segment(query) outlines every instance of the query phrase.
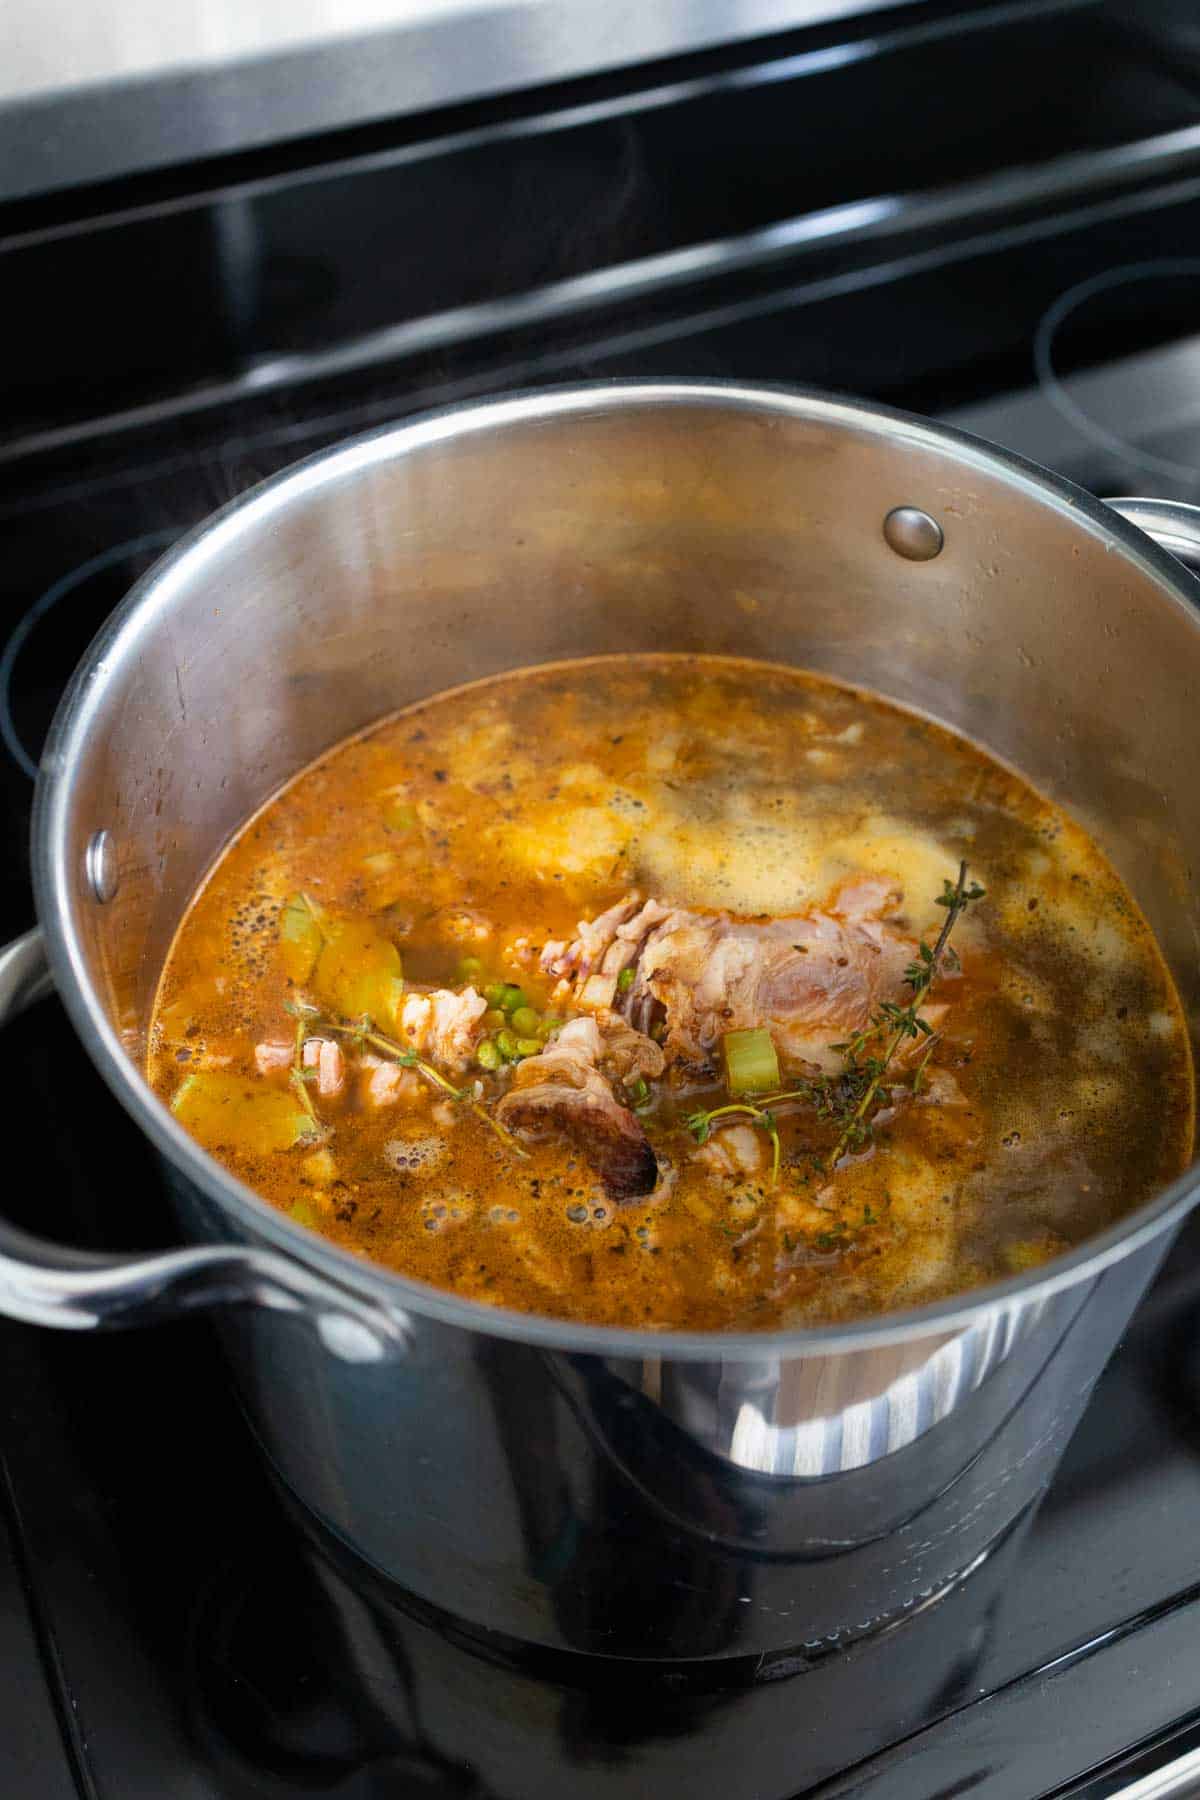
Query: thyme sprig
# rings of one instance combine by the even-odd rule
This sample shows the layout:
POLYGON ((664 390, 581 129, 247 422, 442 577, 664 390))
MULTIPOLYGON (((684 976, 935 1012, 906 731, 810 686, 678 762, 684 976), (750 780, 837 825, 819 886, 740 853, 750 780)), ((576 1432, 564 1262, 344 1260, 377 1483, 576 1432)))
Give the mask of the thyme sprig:
POLYGON ((304 1001, 284 1001, 285 1010, 297 1017, 297 1041, 312 1027, 344 1037, 362 1047, 370 1047, 388 1059, 405 1068, 411 1068, 432 1086, 457 1103, 464 1104, 493 1131, 507 1149, 523 1160, 528 1160, 528 1153, 501 1123, 477 1098, 475 1084, 458 1087, 412 1049, 378 1031, 370 1017, 365 1015, 353 1023, 337 1020, 312 1003, 304 1001))
POLYGON ((967 884, 968 866, 962 861, 955 883, 947 879, 935 903, 946 908, 947 916, 933 945, 920 941, 915 960, 906 967, 903 977, 911 996, 906 1005, 883 1001, 868 1024, 845 1041, 829 1046, 845 1058, 841 1074, 814 1078, 788 1091, 766 1095, 758 1103, 738 1102, 685 1115, 683 1123, 701 1145, 707 1141, 715 1125, 735 1117, 748 1117, 757 1128, 766 1131, 772 1142, 771 1188, 778 1182, 781 1155, 774 1109, 785 1102, 808 1102, 820 1118, 838 1126, 838 1136, 832 1155, 814 1162, 818 1170, 834 1169, 847 1154, 863 1147, 871 1139, 871 1112, 892 1062, 907 1041, 924 1037, 926 1043, 911 1084, 913 1093, 919 1093, 926 1078, 926 1067, 938 1037, 920 1012, 940 971, 957 965, 957 956, 949 944, 951 932, 968 905, 984 897, 984 889, 976 883, 967 884), (869 1045, 885 1040, 876 1054, 867 1054, 869 1045))
POLYGON ((322 1129, 310 1091, 308 1079, 303 1066, 303 1048, 306 1032, 303 1018, 297 1015, 294 1039, 292 1067, 289 1076, 289 1083, 297 1095, 313 1127, 318 1130, 322 1129))
POLYGON ((735 1100, 725 1107, 714 1107, 708 1112, 687 1112, 683 1122, 697 1143, 707 1143, 712 1135, 712 1121, 737 1116, 751 1120, 757 1130, 764 1130, 770 1141, 770 1179, 767 1188, 773 1188, 779 1179, 779 1162, 783 1153, 779 1139, 779 1126, 770 1107, 784 1100, 799 1100, 801 1093, 789 1094, 773 1094, 769 1105, 757 1107, 746 1100, 735 1100))
MULTIPOLYGON (((948 911, 932 950, 924 940, 919 943, 917 959, 906 968, 904 978, 912 996, 904 1008, 891 1001, 882 1003, 866 1033, 857 1033, 844 1049, 849 1072, 865 1076, 861 1096, 844 1124, 829 1162, 834 1169, 846 1153, 862 1147, 870 1135, 869 1113, 891 1064, 906 1041, 924 1036, 932 1040, 933 1029, 919 1013, 941 968, 953 927, 968 905, 984 897, 984 891, 977 883, 967 886, 968 864, 961 860, 956 883, 946 880, 936 903, 948 911), (866 1042, 891 1031, 883 1055, 858 1063, 866 1042)), ((922 1077, 932 1041, 917 1073, 922 1077)))

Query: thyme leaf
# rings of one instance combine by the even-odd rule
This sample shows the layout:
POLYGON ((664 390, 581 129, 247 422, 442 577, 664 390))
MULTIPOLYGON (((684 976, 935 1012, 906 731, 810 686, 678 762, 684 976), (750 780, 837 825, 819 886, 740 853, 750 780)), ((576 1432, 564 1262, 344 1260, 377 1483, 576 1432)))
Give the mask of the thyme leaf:
POLYGON ((765 1132, 772 1145, 772 1164, 768 1187, 772 1191, 778 1183, 781 1160, 781 1145, 777 1121, 770 1108, 784 1102, 812 1099, 812 1088, 807 1084, 800 1088, 766 1097, 763 1103, 733 1102, 714 1109, 700 1110, 684 1116, 682 1123, 701 1145, 710 1139, 715 1122, 726 1122, 735 1117, 748 1118, 754 1127, 765 1132))

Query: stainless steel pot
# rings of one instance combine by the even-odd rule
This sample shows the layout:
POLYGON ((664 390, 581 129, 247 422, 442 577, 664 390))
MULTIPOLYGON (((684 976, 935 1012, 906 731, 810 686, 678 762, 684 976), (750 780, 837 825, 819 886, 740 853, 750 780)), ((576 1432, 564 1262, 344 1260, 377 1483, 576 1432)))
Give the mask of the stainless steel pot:
POLYGON ((562 390, 444 413, 319 455, 234 503, 171 552, 136 588, 86 656, 57 715, 38 786, 34 854, 41 928, 0 958, 0 1003, 12 1009, 52 978, 100 1072, 162 1154, 190 1249, 129 1260, 88 1258, 3 1230, 0 1237, 0 1310, 32 1322, 89 1330, 215 1306, 247 1413, 283 1479, 314 1514, 402 1590, 468 1626, 524 1642, 623 1657, 704 1658, 821 1649, 903 1620, 977 1565, 1042 1492, 1099 1371, 1198 1190, 1194 1173, 1104 1236, 1042 1271, 922 1311, 819 1331, 772 1335, 648 1334, 509 1315, 437 1292, 349 1257, 258 1200, 189 1140, 144 1085, 140 1061, 157 971, 192 889, 233 828, 302 764, 367 721, 464 678, 563 656, 634 650, 736 651, 850 677, 966 731, 1062 800, 1105 844, 1159 932, 1194 1025, 1200 1001, 1195 863, 1200 856, 1200 786, 1194 778, 1200 635, 1193 577, 1146 533, 1195 558, 1200 514, 1130 502, 1139 525, 1015 457, 899 414, 807 394, 707 384, 634 384, 562 390))

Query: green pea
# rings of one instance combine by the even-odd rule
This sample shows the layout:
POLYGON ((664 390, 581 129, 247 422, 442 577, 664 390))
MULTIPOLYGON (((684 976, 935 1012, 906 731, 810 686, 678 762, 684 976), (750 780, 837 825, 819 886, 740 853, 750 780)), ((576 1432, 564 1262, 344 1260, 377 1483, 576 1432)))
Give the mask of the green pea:
POLYGON ((489 1038, 484 1038, 476 1050, 476 1060, 479 1066, 486 1070, 496 1070, 502 1065, 503 1056, 496 1042, 489 1038))
POLYGON ((531 1038, 537 1035, 540 1024, 540 1015, 532 1008, 526 1005, 514 1010, 511 1016, 512 1029, 522 1038, 531 1038))
POLYGON ((508 990, 507 984, 496 982, 486 986, 483 991, 483 995, 489 1007, 499 1010, 503 1007, 504 998, 508 990))
POLYGON ((635 982, 635 971, 631 965, 621 971, 617 980, 617 991, 622 994, 628 992, 635 982))
POLYGON ((528 1006, 528 998, 520 987, 506 983, 503 992, 503 997, 498 1003, 504 1011, 510 1014, 521 1008, 528 1006))
POLYGON ((506 1025, 507 1021, 506 1015, 498 1008, 492 1007, 483 1015, 482 1022, 484 1030, 488 1032, 493 1032, 506 1025))
POLYGON ((537 1038, 529 1038, 523 1037, 517 1040, 516 1047, 517 1055, 523 1058, 539 1054, 543 1047, 542 1042, 537 1038))
POLYGON ((518 1055, 518 1041, 515 1034, 510 1030, 506 1028, 498 1032, 494 1041, 505 1060, 511 1061, 516 1059, 518 1055))
POLYGON ((538 1036, 544 1039, 548 1037, 565 1023, 562 1017, 548 1012, 542 1018, 538 1030, 538 1036))
POLYGON ((461 982, 473 982, 483 973, 483 965, 480 959, 473 956, 465 956, 460 959, 458 966, 458 974, 461 982))

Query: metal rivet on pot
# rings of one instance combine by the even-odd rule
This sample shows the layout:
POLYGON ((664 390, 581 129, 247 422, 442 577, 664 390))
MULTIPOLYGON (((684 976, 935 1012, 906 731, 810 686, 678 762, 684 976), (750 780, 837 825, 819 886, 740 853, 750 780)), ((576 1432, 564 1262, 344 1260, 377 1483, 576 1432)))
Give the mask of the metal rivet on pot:
POLYGON ((899 555, 909 560, 918 561, 930 560, 939 554, 944 544, 944 534, 938 522, 929 514, 920 509, 907 505, 893 508, 883 520, 883 535, 889 546, 899 555))
POLYGON ((102 904, 110 902, 118 891, 119 883, 119 872, 116 845, 109 830, 99 830, 90 838, 85 853, 85 874, 88 886, 94 899, 102 904))

